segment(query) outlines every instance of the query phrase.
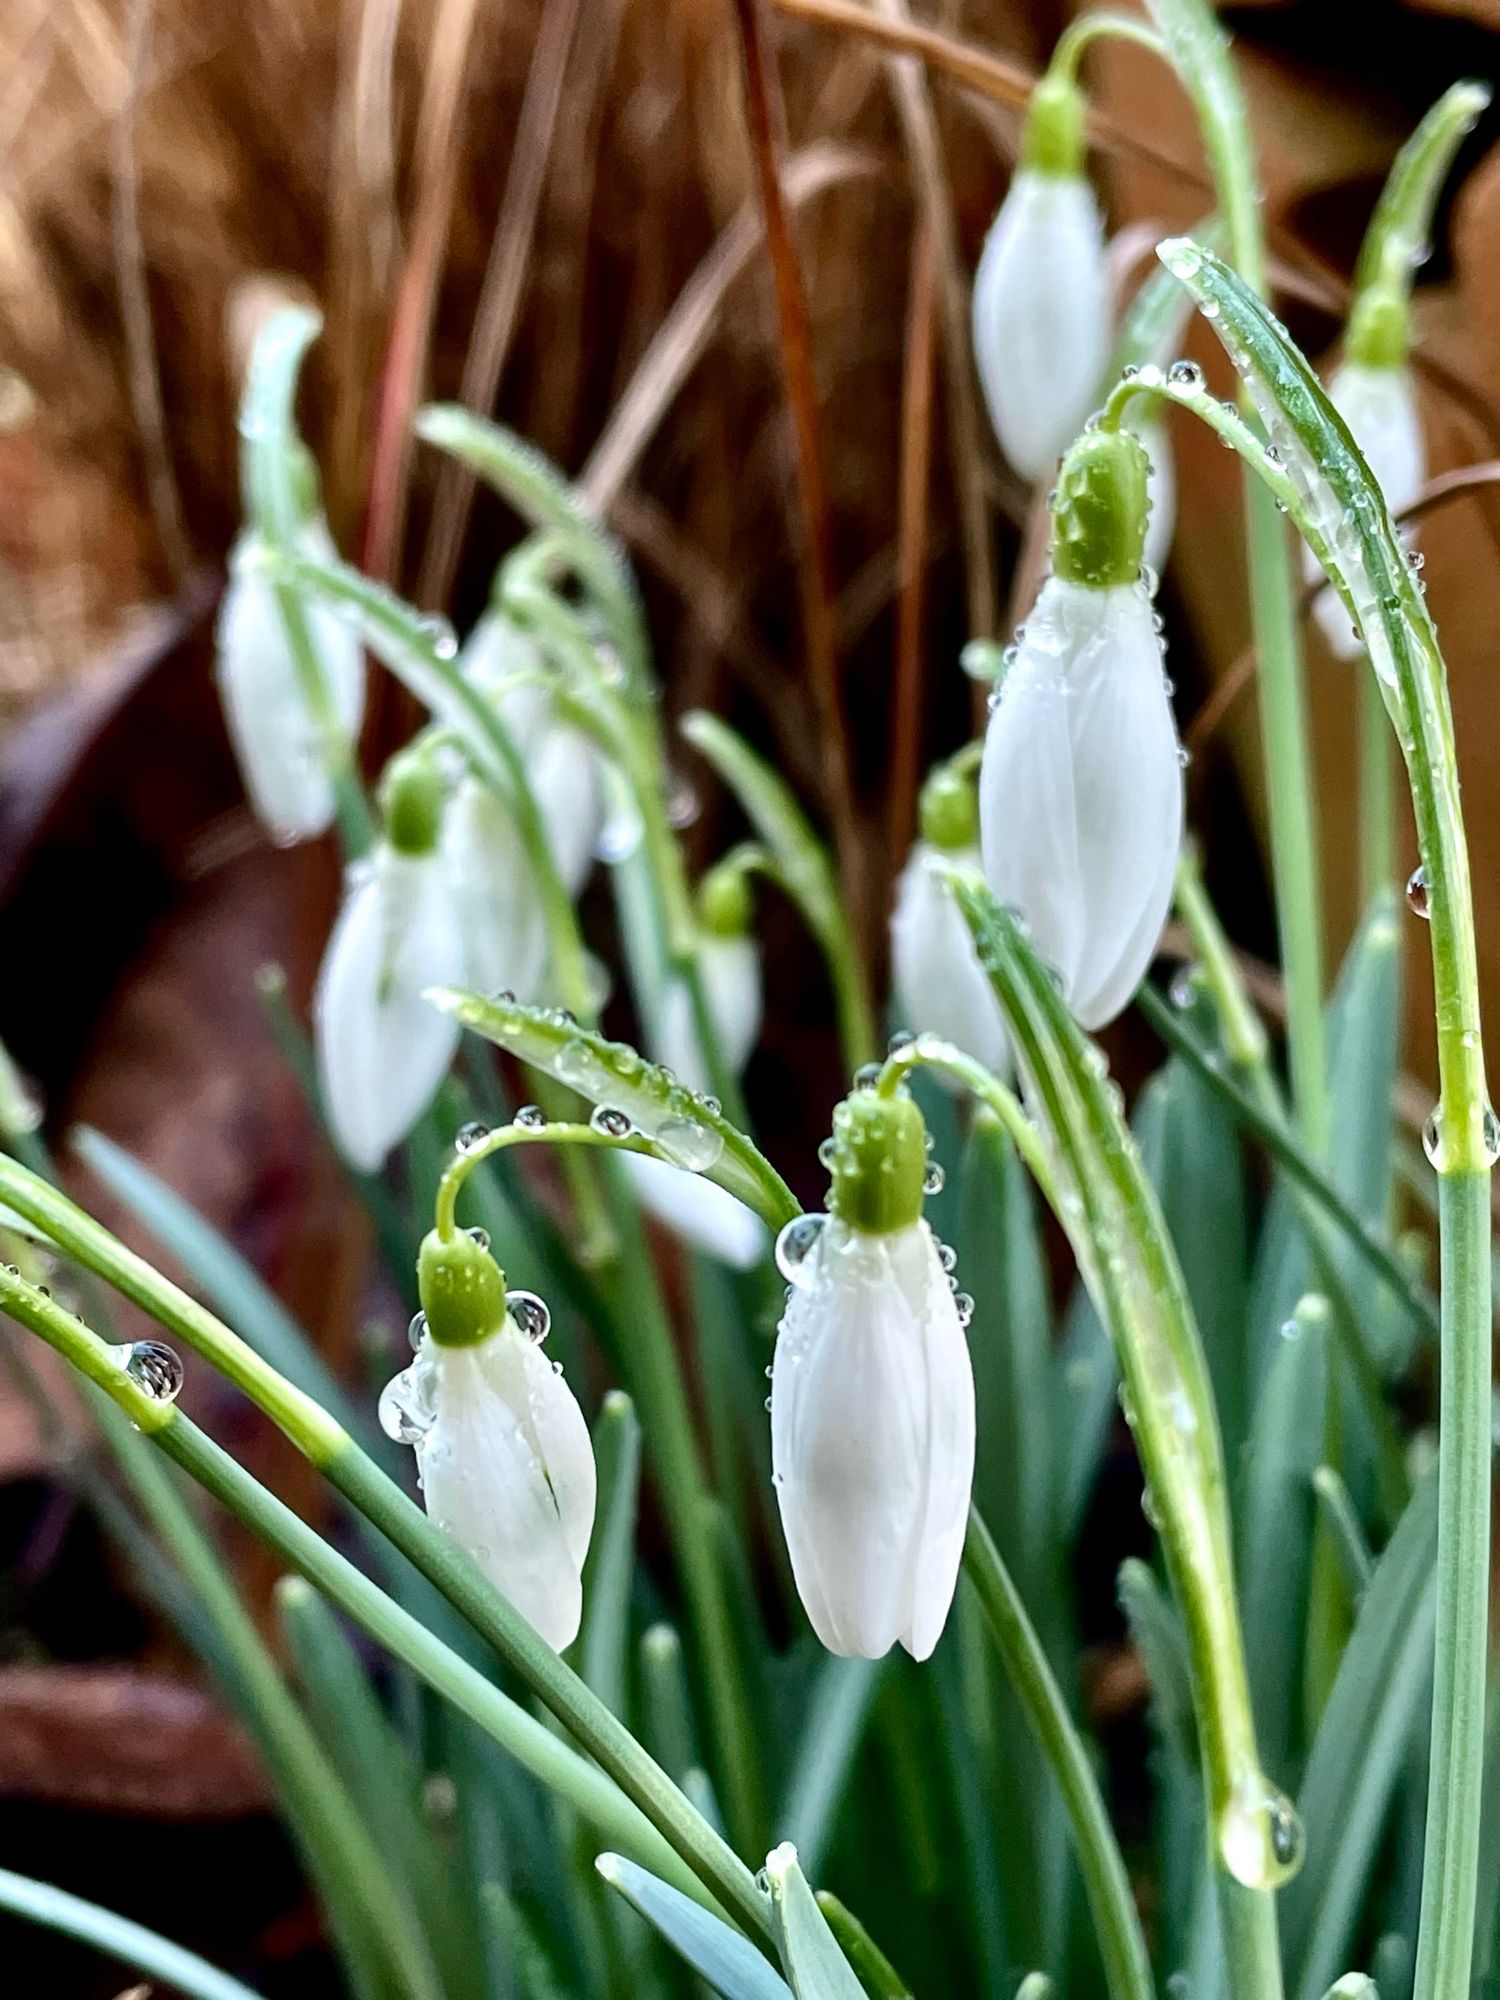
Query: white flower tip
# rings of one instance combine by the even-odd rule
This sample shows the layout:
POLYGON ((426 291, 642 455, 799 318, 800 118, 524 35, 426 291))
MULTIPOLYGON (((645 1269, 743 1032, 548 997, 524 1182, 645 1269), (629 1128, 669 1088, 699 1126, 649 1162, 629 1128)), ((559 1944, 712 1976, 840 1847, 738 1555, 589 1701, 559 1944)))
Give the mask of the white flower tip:
POLYGON ((764 1872, 773 1895, 780 1892, 789 1877, 801 1873, 798 1853, 795 1845, 789 1842, 782 1842, 767 1856, 764 1872))
POLYGON ((624 1863, 621 1857, 612 1852, 606 1851, 597 1856, 595 1862, 596 1871, 602 1879, 613 1887, 618 1887, 624 1878, 624 1863))
POLYGON ((422 989, 421 998, 440 1012, 462 1018, 473 1008, 476 996, 464 989, 442 985, 435 985, 422 989))

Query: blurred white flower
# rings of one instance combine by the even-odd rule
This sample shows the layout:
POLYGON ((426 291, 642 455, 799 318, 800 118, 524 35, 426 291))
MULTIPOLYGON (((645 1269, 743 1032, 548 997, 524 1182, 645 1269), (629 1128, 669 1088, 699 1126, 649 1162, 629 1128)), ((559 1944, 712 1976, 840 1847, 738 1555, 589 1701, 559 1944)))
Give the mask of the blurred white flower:
MULTIPOLYGON (((919 1213, 925 1150, 918 1116, 914 1159, 894 1166, 896 1179, 915 1174, 915 1198, 890 1216, 891 1228, 861 1227, 857 1214, 840 1211, 838 1166, 828 1218, 805 1216, 782 1232, 777 1254, 791 1287, 775 1350, 771 1403, 773 1479, 799 1597, 822 1643, 835 1653, 877 1659, 899 1641, 916 1660, 928 1658, 941 1635, 954 1594, 966 1531, 975 1452, 975 1391, 964 1329, 965 1306, 955 1297, 937 1244, 919 1213)), ((879 1176, 883 1168, 867 1153, 864 1169, 879 1176)))
POLYGON ((471 777, 460 782, 448 806, 443 835, 444 856, 464 945, 467 983, 480 993, 508 990, 525 1003, 543 999, 549 952, 546 923, 528 857, 508 811, 490 787, 471 777))
POLYGON ((422 997, 430 986, 463 982, 466 952, 457 903, 440 848, 442 803, 438 780, 420 753, 407 753, 387 769, 387 833, 370 856, 350 870, 345 900, 327 946, 314 998, 314 1041, 323 1102, 333 1135, 351 1165, 374 1172, 429 1105, 452 1059, 459 1035, 458 1023, 422 997))
MULTIPOLYGON (((305 697, 271 578, 256 565, 254 538, 247 534, 237 543, 219 613, 216 636, 216 676, 229 734, 251 807, 272 838, 283 846, 324 833, 333 821, 335 806, 318 725, 305 697)), ((303 614, 334 714, 349 741, 357 738, 363 717, 365 678, 363 651, 355 629, 328 606, 303 599, 303 614)), ((331 561, 336 553, 324 523, 314 518, 299 537, 304 554, 331 561)))
POLYGON ((483 1337, 453 1344, 435 1338, 431 1328, 421 1333, 415 1361, 389 1384, 381 1399, 381 1420, 389 1435, 415 1446, 426 1511, 553 1648, 560 1651, 577 1636, 582 1614, 581 1576, 596 1513, 596 1469, 590 1434, 575 1397, 540 1345, 548 1324, 547 1308, 529 1294, 514 1294, 497 1325, 483 1337))
POLYGON ((736 1197, 702 1175, 655 1158, 624 1151, 619 1158, 642 1208, 690 1245, 736 1270, 751 1269, 765 1252, 768 1230, 758 1215, 736 1197))
POLYGON ((899 879, 891 923, 892 971, 896 1003, 907 1028, 940 1036, 999 1074, 1009 1069, 1009 1045, 1004 1019, 967 927, 943 879, 944 868, 981 872, 976 807, 971 783, 941 769, 926 782, 921 803, 922 832, 899 879))
MULTIPOLYGON (((1334 373, 1328 385, 1329 398, 1343 418, 1376 479, 1393 514, 1399 514, 1419 496, 1427 477, 1427 458, 1414 384, 1407 364, 1375 365, 1347 359, 1334 373)), ((1336 658, 1352 659, 1362 651, 1362 641, 1355 636, 1350 614, 1331 586, 1324 586, 1314 601, 1313 612, 1336 658)), ((1324 574, 1316 556, 1303 544, 1304 581, 1312 583, 1324 574)), ((1408 547, 1415 545, 1415 530, 1407 529, 1402 537, 1408 547)))

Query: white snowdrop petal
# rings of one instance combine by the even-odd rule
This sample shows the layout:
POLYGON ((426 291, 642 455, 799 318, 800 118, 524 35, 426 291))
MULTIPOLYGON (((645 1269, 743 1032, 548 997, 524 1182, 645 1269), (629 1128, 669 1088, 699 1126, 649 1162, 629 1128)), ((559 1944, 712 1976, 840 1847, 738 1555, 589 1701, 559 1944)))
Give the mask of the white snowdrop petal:
POLYGON ((590 740, 580 731, 566 724, 548 721, 532 748, 528 760, 528 774, 546 829, 559 874, 570 895, 578 893, 593 863, 603 824, 604 794, 597 755, 590 740))
MULTIPOLYGON (((1426 482, 1426 450, 1413 380, 1406 366, 1379 367, 1347 361, 1334 371, 1327 390, 1380 486, 1392 513, 1398 514, 1416 499, 1426 482)), ((1352 660, 1362 650, 1347 609, 1330 585, 1318 593, 1313 612, 1335 657, 1352 660)), ((1303 544, 1304 579, 1312 583, 1323 573, 1316 556, 1303 544)), ((1403 537, 1409 547, 1415 544, 1415 532, 1408 530, 1403 537)))
POLYGON ((977 367, 997 438, 1010 464, 1035 483, 1045 479, 1093 406, 1109 354, 1110 304, 1102 218, 1092 190, 1085 178, 1018 170, 988 234, 976 271, 973 299, 973 334, 977 367))
MULTIPOLYGON (((333 822, 334 804, 315 721, 305 700, 281 612, 269 579, 245 561, 243 547, 231 562, 231 576, 221 604, 216 633, 216 677, 229 734, 252 810, 274 839, 284 844, 319 835, 333 822)), ((356 737, 362 720, 365 676, 362 651, 352 627, 324 605, 306 607, 307 624, 336 714, 348 736, 356 737)), ((311 554, 332 553, 326 530, 312 524, 302 538, 311 554)))
POLYGON ((918 841, 899 880, 891 925, 893 982, 898 1006, 908 1029, 940 1035, 1000 1075, 1009 1072, 1009 1047, 1003 1014, 974 948, 972 937, 939 871, 962 866, 980 872, 978 849, 943 851, 918 841))
POLYGON ((1148 497, 1150 508, 1143 559, 1146 566, 1157 573, 1162 570, 1169 554, 1175 528, 1176 504, 1175 460, 1168 428, 1158 420, 1129 425, 1147 452, 1150 463, 1148 479, 1148 497))
POLYGON ((1098 591, 1053 577, 1044 585, 988 726, 980 780, 982 847, 986 877, 1000 900, 1023 915, 1040 955, 1058 972, 1071 1010, 1085 1028, 1102 1026, 1132 992, 1148 966, 1164 921, 1182 828, 1183 793, 1179 746, 1163 676, 1163 654, 1146 591, 1139 584, 1098 591))
POLYGON ((417 1447, 427 1511, 552 1646, 561 1651, 577 1634, 582 1610, 581 1567, 592 1527, 595 1499, 592 1451, 581 1413, 565 1382, 510 1322, 478 1347, 442 1348, 425 1342, 423 1355, 434 1376, 434 1422, 417 1447))
POLYGON ((707 1005, 718 1035, 726 1067, 736 1076, 743 1070, 759 1038, 763 1014, 763 998, 760 949, 752 935, 726 936, 707 934, 700 939, 700 964, 707 1005))
POLYGON ((325 952, 314 1002, 314 1037, 322 1095, 334 1136, 350 1163, 365 1171, 375 1171, 432 1100, 459 1040, 457 1024, 422 997, 429 986, 461 982, 464 968, 463 943, 445 871, 436 855, 412 858, 382 846, 369 864, 352 872, 350 888, 325 952))
POLYGON ((549 953, 545 919, 527 855, 508 811, 487 785, 470 778, 459 785, 447 809, 442 844, 458 921, 463 934, 468 983, 481 993, 507 989, 524 1002, 542 1000, 549 953))
POLYGON ((621 1163, 643 1208, 687 1243, 735 1269, 750 1269, 764 1255, 767 1245, 768 1229, 755 1212, 716 1184, 695 1173, 643 1155, 622 1152, 621 1163))
POLYGON ((820 1640, 837 1653, 877 1658, 899 1641, 930 1650, 944 1621, 956 1579, 952 1539, 956 1495, 966 1511, 973 1459, 973 1380, 953 1298, 925 1223, 883 1238, 862 1235, 832 1218, 821 1234, 806 1285, 794 1289, 778 1334, 772 1392, 772 1448, 777 1497, 800 1597, 820 1640), (934 1381, 933 1362, 956 1365, 956 1381, 934 1381))

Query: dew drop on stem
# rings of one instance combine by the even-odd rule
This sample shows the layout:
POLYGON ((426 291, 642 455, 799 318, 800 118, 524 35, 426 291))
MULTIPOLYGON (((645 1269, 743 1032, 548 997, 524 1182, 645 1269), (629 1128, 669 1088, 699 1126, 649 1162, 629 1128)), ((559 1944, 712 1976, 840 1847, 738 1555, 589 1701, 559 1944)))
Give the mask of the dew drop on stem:
POLYGON ((175 1403, 185 1380, 183 1363, 175 1351, 163 1343, 153 1340, 141 1340, 116 1349, 115 1354, 127 1376, 154 1401, 165 1404, 175 1403))
POLYGON ((1430 919, 1430 892, 1424 866, 1419 865, 1408 878, 1405 892, 1409 906, 1416 915, 1425 920, 1430 919))

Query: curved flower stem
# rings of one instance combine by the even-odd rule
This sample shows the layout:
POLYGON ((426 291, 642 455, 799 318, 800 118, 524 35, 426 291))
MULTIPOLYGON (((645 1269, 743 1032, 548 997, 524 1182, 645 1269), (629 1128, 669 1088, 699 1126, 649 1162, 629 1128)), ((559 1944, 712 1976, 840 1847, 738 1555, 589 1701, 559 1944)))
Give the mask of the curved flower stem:
MULTIPOLYGON (((1489 1240, 1489 1178, 1498 1143, 1484 1075, 1471 885, 1445 668, 1434 628, 1394 523, 1362 457, 1307 363, 1265 309, 1225 267, 1198 245, 1177 239, 1158 252, 1205 311, 1249 388, 1294 485, 1290 510, 1360 631, 1406 762, 1428 895, 1441 1097, 1429 1148, 1438 1173, 1441 1250, 1441 1380, 1437 1611, 1428 1812, 1415 2000, 1466 2000, 1472 1960, 1483 1756, 1491 1458, 1491 1274, 1489 1240)), ((1251 462, 1264 481, 1271 474, 1261 453, 1251 462)))
POLYGON ((1022 1600, 981 1516, 972 1507, 962 1561, 1009 1677, 1063 1794, 1112 2000, 1153 2000, 1150 1963, 1126 1868, 1089 1757, 1022 1600))
MULTIPOLYGON (((1252 482, 1245 497, 1253 638, 1260 665, 1260 706, 1273 872, 1287 999, 1288 1044, 1298 1124, 1309 1150, 1320 1155, 1329 1143, 1328 1069, 1323 1011, 1322 920, 1316 815, 1295 591, 1286 536, 1271 498, 1252 482)), ((1193 105, 1223 218, 1231 263, 1254 294, 1266 293, 1265 252, 1256 169, 1244 102, 1229 54, 1229 39, 1204 0, 1147 0, 1170 62, 1193 105)))
MULTIPOLYGON (((488 1641, 722 1902, 763 1929, 769 1920, 747 1869, 620 1723, 461 1552, 318 1405, 284 1380, 227 1327, 42 1180, 8 1160, 0 1159, 0 1199, 39 1229, 66 1254, 114 1286, 241 1388, 327 1479, 415 1565, 488 1641)), ((67 1357, 110 1393, 150 1436, 173 1412, 138 1395, 105 1349, 79 1326, 83 1346, 69 1345, 67 1357)), ((0 1271, 0 1306, 45 1336, 53 1322, 31 1290, 0 1271)), ((245 1479, 231 1460, 223 1478, 245 1479)))
POLYGON ((1162 57, 1166 53, 1160 35, 1138 18, 1101 10, 1084 12, 1074 17, 1058 38, 1048 68, 1048 75, 1075 82, 1082 54, 1092 42, 1106 37, 1139 45, 1162 57))
MULTIPOLYGON (((268 322, 254 345, 240 421, 242 486, 246 508, 259 539, 268 550, 286 555, 294 551, 298 524, 292 458, 296 440, 293 409, 302 358, 322 327, 321 315, 301 305, 284 308, 268 322)), ((301 599, 285 580, 273 580, 272 590, 284 626, 300 691, 317 730, 321 758, 332 790, 345 849, 352 857, 365 853, 374 842, 375 825, 359 776, 354 750, 338 716, 301 599)))
POLYGON ((919 1066, 941 1070, 961 1083, 998 1118, 1050 1205, 1056 1207, 1056 1187, 1051 1163, 1040 1134, 1016 1094, 986 1067, 934 1034, 924 1033, 889 1053, 875 1086, 879 1096, 892 1097, 910 1072, 919 1066))

